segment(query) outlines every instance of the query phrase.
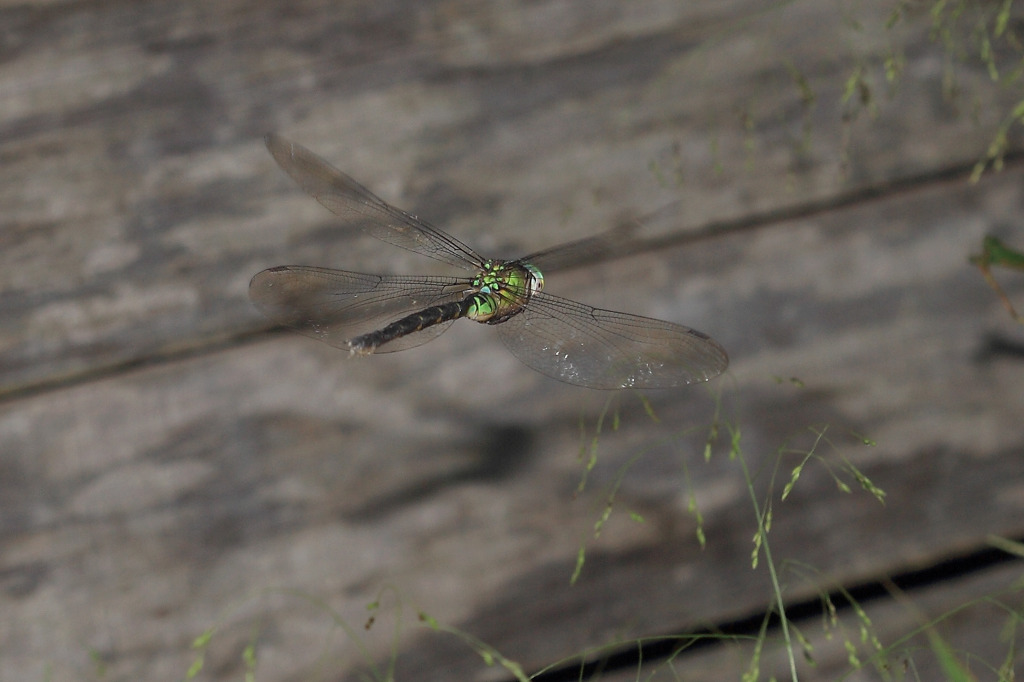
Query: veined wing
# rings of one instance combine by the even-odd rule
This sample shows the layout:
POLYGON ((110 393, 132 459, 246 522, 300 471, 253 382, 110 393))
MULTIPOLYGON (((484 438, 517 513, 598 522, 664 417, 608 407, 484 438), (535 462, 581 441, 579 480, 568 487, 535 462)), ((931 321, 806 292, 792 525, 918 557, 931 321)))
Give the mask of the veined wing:
POLYGON ((326 208, 342 218, 345 223, 385 242, 466 269, 479 270, 484 259, 466 245, 416 217, 390 205, 351 178, 309 150, 278 135, 268 134, 265 138, 266 146, 279 166, 300 186, 326 208))
POLYGON ((591 264, 614 257, 623 255, 628 247, 635 244, 635 236, 642 224, 638 222, 624 223, 619 226, 598 234, 571 242, 566 243, 517 259, 520 262, 532 264, 544 274, 556 271, 591 264))
MULTIPOLYGON (((339 348, 348 349, 347 341, 351 338, 372 332, 413 312, 435 305, 464 298, 471 290, 467 279, 430 276, 415 277, 374 275, 307 266, 279 266, 262 271, 252 278, 249 288, 250 299, 263 314, 275 322, 339 348)), ((392 352, 420 345, 440 335, 452 322, 445 322, 395 340, 381 347, 378 352, 392 352)))
POLYGON ((669 388, 708 380, 724 371, 728 364, 728 355, 718 343, 699 331, 661 320, 596 308, 540 292, 533 295, 523 311, 497 326, 500 337, 513 355, 530 367, 548 376, 571 384, 598 389, 641 388, 669 388))

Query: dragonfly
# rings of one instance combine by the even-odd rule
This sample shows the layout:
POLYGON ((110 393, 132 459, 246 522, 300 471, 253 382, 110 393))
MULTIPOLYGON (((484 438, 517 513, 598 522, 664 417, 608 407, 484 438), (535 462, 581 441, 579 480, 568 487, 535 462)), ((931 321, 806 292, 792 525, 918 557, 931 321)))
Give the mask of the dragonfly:
POLYGON ((457 320, 464 318, 493 326, 507 350, 527 366, 555 380, 593 389, 648 389, 676 387, 711 379, 727 369, 728 357, 722 346, 706 334, 675 323, 597 308, 545 292, 545 274, 593 256, 613 253, 622 236, 604 235, 583 239, 512 260, 487 259, 462 242, 413 215, 395 208, 306 148, 274 133, 265 137, 266 146, 278 165, 306 192, 341 219, 345 227, 469 272, 467 276, 413 276, 370 274, 303 265, 276 266, 257 273, 250 282, 249 293, 253 305, 272 321, 358 356, 409 349, 435 339, 457 320))

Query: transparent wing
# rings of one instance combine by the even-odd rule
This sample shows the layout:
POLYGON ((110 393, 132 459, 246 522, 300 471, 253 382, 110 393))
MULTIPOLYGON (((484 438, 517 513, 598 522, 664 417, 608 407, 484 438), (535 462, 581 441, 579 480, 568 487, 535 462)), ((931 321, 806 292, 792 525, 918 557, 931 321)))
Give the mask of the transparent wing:
POLYGON ((707 380, 723 372, 728 364, 727 354, 719 344, 703 333, 677 324, 645 317, 600 309, 539 292, 533 296, 523 311, 497 326, 500 338, 513 355, 530 367, 550 377, 572 384, 597 389, 642 388, 669 388, 707 380))
MULTIPOLYGON (((336 347, 348 349, 347 340, 374 331, 413 312, 435 305, 464 298, 469 290, 468 280, 448 277, 410 277, 373 275, 306 266, 281 266, 265 270, 253 276, 249 288, 250 299, 263 314, 275 322, 336 347)), ((407 349, 427 342, 443 333, 452 322, 446 322, 423 329, 385 344, 376 352, 390 352, 407 349)))
POLYGON ((465 244, 433 227, 418 218, 388 204, 351 178, 309 150, 278 135, 268 134, 265 138, 266 146, 277 163, 293 180, 325 207, 343 219, 346 224, 390 244, 466 269, 479 270, 484 260, 465 244))
POLYGON ((531 254, 516 260, 535 266, 545 275, 551 272, 591 264, 614 257, 618 257, 628 253, 630 248, 636 244, 635 236, 641 226, 639 222, 626 223, 598 234, 531 254))

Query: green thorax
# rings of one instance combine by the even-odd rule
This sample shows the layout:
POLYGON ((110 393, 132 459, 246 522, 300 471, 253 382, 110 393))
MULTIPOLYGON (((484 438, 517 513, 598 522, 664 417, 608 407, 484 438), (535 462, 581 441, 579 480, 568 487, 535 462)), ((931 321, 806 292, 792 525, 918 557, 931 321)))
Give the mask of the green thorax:
POLYGON ((503 322, 523 310, 533 295, 543 289, 543 276, 537 268, 529 264, 516 261, 488 261, 483 264, 482 272, 472 281, 472 285, 477 291, 466 314, 468 318, 481 322, 492 324, 503 322))

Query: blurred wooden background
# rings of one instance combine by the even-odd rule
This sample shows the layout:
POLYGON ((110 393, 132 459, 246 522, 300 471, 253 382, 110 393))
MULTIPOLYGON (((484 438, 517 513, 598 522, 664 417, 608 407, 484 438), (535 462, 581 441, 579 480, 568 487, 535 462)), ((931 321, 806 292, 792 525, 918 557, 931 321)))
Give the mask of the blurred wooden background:
MULTIPOLYGON (((757 517, 741 462, 728 456, 735 434, 759 504, 771 503, 770 550, 786 603, 982 553, 990 536, 1024 537, 1024 336, 967 260, 987 233, 1024 245, 1024 167, 1012 153, 1005 168, 971 185, 967 178, 1022 95, 1020 85, 993 81, 979 54, 975 7, 952 23, 953 2, 936 22, 931 3, 893 4, 545 0, 505 3, 456 1, 326 1, 5 2, 0 20, 0 680, 181 680, 199 655, 194 638, 215 627, 198 680, 241 679, 252 644, 258 680, 346 680, 394 668, 396 680, 511 680, 463 640, 422 626, 418 611, 478 639, 533 672, 580 654, 593 661, 642 639, 711 628, 762 613, 775 604, 765 555, 751 568, 757 517), (730 350, 731 370, 711 385, 647 394, 656 422, 635 395, 594 392, 558 384, 521 366, 483 325, 461 323, 421 349, 360 360, 303 337, 271 331, 247 300, 248 278, 266 266, 309 263, 367 272, 438 273, 429 260, 350 233, 277 170, 261 142, 272 130, 309 147, 397 205, 423 216, 488 255, 520 255, 642 218, 644 227, 630 256, 548 277, 547 290, 597 305, 677 321, 711 334, 730 350), (584 488, 586 450, 609 398, 609 411, 584 488), (848 464, 888 493, 884 505, 859 487, 848 464), (790 497, 779 499, 792 469, 814 451, 790 497), (587 550, 579 580, 570 586, 582 542, 587 550), (702 453, 716 423, 710 462, 702 453), (593 536, 610 498, 611 516, 593 536)), ((864 607, 883 647, 982 595, 1020 605, 1018 564, 975 570, 864 607)), ((943 620, 936 631, 950 644, 995 667, 1021 645, 1000 637, 1008 613, 988 603, 943 620)), ((750 643, 734 642, 643 664, 639 679, 737 679, 755 657, 750 643)), ((801 679, 835 679, 851 671, 844 641, 871 655, 848 608, 827 635, 821 615, 795 623, 814 644, 815 667, 799 656, 801 679)), ((897 647, 886 659, 890 675, 937 679, 934 656, 897 647)), ((992 59, 1006 74, 1021 57, 1004 37, 1022 30, 1018 3, 992 59)), ((777 629, 760 659, 763 677, 790 675, 777 629)), ((638 680, 636 665, 587 674, 587 679, 638 680)), ((999 273, 1011 297, 1024 298, 1024 276, 999 273)), ((1009 133, 1011 152, 1022 149, 1019 125, 1009 133)), ((883 677, 870 667, 848 679, 883 677)))

